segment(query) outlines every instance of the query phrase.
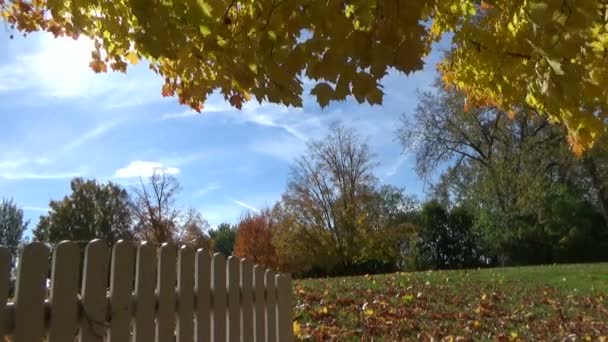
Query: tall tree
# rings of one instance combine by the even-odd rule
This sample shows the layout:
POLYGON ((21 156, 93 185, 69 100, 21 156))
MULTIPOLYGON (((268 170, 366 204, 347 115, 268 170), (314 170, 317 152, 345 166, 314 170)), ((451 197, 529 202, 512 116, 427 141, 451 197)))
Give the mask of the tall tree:
POLYGON ((343 100, 352 94, 358 102, 381 103, 383 95, 381 81, 391 68, 407 73, 421 69, 424 57, 432 50, 432 44, 450 33, 452 50, 438 68, 446 82, 465 92, 473 105, 495 105, 507 112, 524 103, 567 128, 570 143, 578 154, 593 144, 606 129, 608 67, 604 57, 608 42, 605 2, 595 0, 560 1, 548 0, 460 0, 382 1, 303 0, 291 1, 260 0, 256 1, 234 0, 159 2, 148 3, 141 1, 106 2, 83 0, 76 3, 56 1, 5 0, 0 2, 0 17, 21 32, 47 31, 57 36, 87 35, 95 45, 90 66, 96 72, 106 72, 108 68, 126 73, 127 65, 143 59, 151 62, 150 68, 164 79, 163 96, 179 96, 179 101, 200 111, 209 94, 218 89, 237 108, 254 95, 257 100, 302 106, 303 76, 316 83, 311 92, 324 107, 331 100, 343 100))
POLYGON ((176 197, 181 190, 180 186, 176 178, 171 175, 164 169, 155 169, 153 173, 147 180, 147 182, 140 178, 140 185, 132 190, 130 205, 135 220, 134 227, 134 233, 138 239, 159 243, 176 241, 180 231, 179 222, 182 213, 175 205, 176 197))
POLYGON ((232 255, 236 238, 236 232, 237 228, 227 223, 220 223, 216 229, 209 230, 209 235, 212 240, 212 243, 214 251, 221 253, 227 256, 232 255))
POLYGON ((241 218, 237 226, 236 236, 234 250, 234 255, 251 260, 253 263, 275 268, 278 262, 275 248, 272 243, 272 224, 272 217, 270 209, 264 209, 259 213, 253 214, 249 212, 245 213, 241 218))
POLYGON ((23 241, 23 233, 27 228, 29 221, 23 219, 23 210, 18 207, 12 200, 3 199, 0 203, 0 245, 10 247, 13 258, 13 262, 16 255, 16 247, 20 245, 23 241))
POLYGON ((50 209, 48 214, 42 216, 33 234, 36 240, 48 242, 54 244, 64 240, 89 240, 97 238, 103 239, 112 244, 119 239, 127 239, 132 238, 131 225, 131 215, 129 209, 129 199, 127 191, 118 185, 111 182, 100 184, 93 180, 87 180, 80 178, 73 178, 70 184, 72 193, 60 200, 52 200, 49 204, 50 209))
MULTIPOLYGON (((598 208, 601 208, 601 191, 596 186, 585 165, 589 158, 601 159, 599 155, 578 159, 568 152, 568 147, 563 138, 566 133, 564 129, 551 125, 540 115, 526 106, 521 106, 510 114, 491 106, 467 109, 465 97, 453 89, 442 89, 439 85, 436 91, 422 94, 416 111, 412 118, 404 117, 398 136, 403 147, 416 153, 416 169, 420 176, 429 178, 439 172, 437 181, 432 188, 432 196, 439 199, 447 206, 464 204, 475 213, 475 230, 483 236, 483 250, 491 252, 493 258, 506 262, 553 262, 555 254, 551 251, 553 238, 547 234, 548 222, 544 214, 555 200, 551 189, 563 187, 574 190, 570 192, 558 192, 564 196, 582 195, 581 189, 587 189, 587 198, 597 198, 598 208), (525 254, 532 246, 538 246, 536 256, 525 254)), ((565 238, 565 220, 560 229, 552 228, 565 238)), ((597 171, 598 178, 606 174, 597 171)), ((578 231, 589 230, 581 227, 578 231)))
POLYGON ((197 210, 190 208, 186 213, 184 221, 181 224, 181 230, 177 239, 178 243, 193 247, 197 249, 202 248, 210 251, 212 246, 212 241, 207 232, 210 230, 210 225, 197 210))
POLYGON ((329 268, 338 266, 345 270, 355 264, 360 255, 361 248, 367 228, 364 219, 366 215, 365 204, 371 200, 376 181, 372 171, 374 164, 372 155, 366 142, 352 130, 337 124, 324 139, 311 142, 308 147, 308 152, 298 159, 290 171, 287 190, 282 197, 280 208, 291 215, 304 234, 303 238, 308 239, 308 246, 317 245, 320 249, 317 257, 324 259, 323 263, 329 268))

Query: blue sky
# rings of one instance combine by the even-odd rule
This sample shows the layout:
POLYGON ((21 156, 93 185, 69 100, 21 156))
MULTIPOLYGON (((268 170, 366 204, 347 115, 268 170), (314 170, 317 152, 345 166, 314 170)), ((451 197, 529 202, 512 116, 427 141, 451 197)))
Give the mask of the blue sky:
POLYGON ((212 226, 224 222, 235 222, 245 209, 255 210, 274 203, 285 189, 288 171, 292 160, 305 151, 307 141, 324 137, 332 123, 339 121, 367 138, 379 164, 375 171, 381 182, 404 187, 419 198, 423 197, 424 184, 413 171, 413 157, 403 154, 395 139, 395 132, 402 114, 411 114, 416 106, 417 90, 429 88, 435 76, 436 53, 429 56, 424 70, 407 76, 393 72, 383 80, 385 96, 383 106, 360 105, 353 99, 321 109, 312 97, 305 95, 304 108, 290 108, 269 104, 247 103, 241 111, 232 108, 219 96, 211 96, 202 115, 191 112, 174 99, 160 96, 161 80, 142 63, 124 73, 94 74, 88 67, 91 44, 88 40, 55 39, 45 33, 11 39, 5 29, 0 35, 0 197, 13 198, 23 209, 32 226, 47 209, 49 200, 61 198, 69 192, 69 180, 75 176, 114 181, 129 187, 141 176, 147 176, 154 167, 165 167, 179 179, 183 189, 178 200, 180 206, 198 208, 212 226))

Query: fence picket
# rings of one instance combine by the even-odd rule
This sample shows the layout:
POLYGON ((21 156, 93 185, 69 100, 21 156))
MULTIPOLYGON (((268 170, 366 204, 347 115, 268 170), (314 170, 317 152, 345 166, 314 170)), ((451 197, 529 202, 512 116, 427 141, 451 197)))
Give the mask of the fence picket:
POLYGON ((245 342, 250 342, 254 340, 253 323, 253 290, 252 286, 253 270, 251 262, 245 259, 241 259, 241 282, 242 300, 241 307, 242 311, 241 322, 241 329, 243 340, 245 342))
POLYGON ((271 270, 266 270, 265 274, 266 296, 266 320, 267 340, 265 341, 272 342, 277 341, 277 328, 276 330, 277 322, 276 302, 275 279, 275 273, 271 270))
POLYGON ((113 248, 112 254, 110 295, 111 305, 111 317, 108 342, 126 342, 130 340, 131 326, 131 294, 133 289, 135 252, 132 244, 123 240, 117 242, 113 248))
POLYGON ((278 295, 278 339, 282 342, 290 342, 294 340, 293 331, 292 299, 291 278, 287 275, 280 274, 275 276, 278 295))
POLYGON ((155 310, 155 295, 156 257, 154 247, 146 243, 143 243, 138 246, 137 255, 136 278, 136 310, 135 317, 134 342, 149 342, 154 340, 155 324, 154 316, 155 310))
POLYGON ((215 253, 212 258, 212 267, 211 271, 212 277, 213 301, 213 324, 212 335, 215 341, 219 341, 223 342, 226 341, 226 330, 227 326, 226 321, 226 264, 224 256, 219 253, 215 253))
POLYGON ((48 334, 48 342, 60 342, 73 340, 77 333, 78 329, 78 291, 80 280, 80 248, 77 243, 69 241, 63 241, 57 245, 53 251, 51 289, 50 295, 51 315, 50 326, 48 334))
POLYGON ((79 342, 103 342, 105 333, 105 327, 107 303, 106 301, 107 281, 108 248, 105 242, 101 240, 93 240, 86 245, 84 264, 83 281, 81 293, 82 301, 82 312, 81 327, 79 337, 79 342))
POLYGON ((254 299, 255 303, 255 316, 254 314, 255 322, 255 337, 256 342, 262 342, 266 340, 266 335, 265 298, 265 271, 263 267, 259 265, 254 265, 254 283, 255 293, 254 299))
POLYGON ((204 342, 211 341, 210 312, 210 280, 211 282, 210 255, 205 249, 198 249, 196 256, 196 265, 195 263, 196 275, 195 283, 197 298, 196 329, 196 342, 204 342))
POLYGON ((167 243, 163 243, 160 250, 160 257, 158 261, 157 281, 158 307, 156 339, 157 342, 173 341, 175 328, 175 294, 176 272, 176 250, 174 245, 167 243))
POLYGON ((194 251, 189 247, 184 247, 179 249, 178 264, 178 288, 179 297, 178 306, 179 310, 177 315, 178 319, 178 325, 177 342, 193 342, 193 315, 194 295, 193 291, 194 287, 194 251))
POLYGON ((3 340, 5 335, 5 327, 4 323, 6 318, 5 308, 9 294, 10 286, 11 258, 11 254, 9 249, 5 247, 0 247, 0 340, 3 340))
POLYGON ((23 342, 38 341, 42 340, 44 333, 44 302, 46 291, 46 281, 48 272, 49 260, 49 248, 40 242, 36 242, 26 245, 21 251, 18 268, 15 300, 15 330, 13 337, 13 342, 23 342))
POLYGON ((228 284, 228 338, 229 342, 239 342, 241 337, 240 326, 241 325, 240 318, 240 259, 234 256, 230 256, 227 262, 228 276, 227 280, 228 284))

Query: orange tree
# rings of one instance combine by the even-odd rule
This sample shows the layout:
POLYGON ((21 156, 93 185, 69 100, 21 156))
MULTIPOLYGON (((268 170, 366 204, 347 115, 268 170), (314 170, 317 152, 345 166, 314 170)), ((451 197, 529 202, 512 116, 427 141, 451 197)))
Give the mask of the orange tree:
POLYGON ((272 243, 272 231, 271 212, 268 208, 257 214, 248 213, 243 216, 238 224, 237 228, 234 253, 237 256, 251 260, 254 264, 260 264, 269 267, 276 267, 278 262, 276 250, 272 243))
POLYGON ((431 45, 447 33, 452 37, 451 51, 439 67, 446 85, 458 87, 467 94, 469 105, 495 105, 506 110, 525 104, 567 127, 571 145, 576 153, 581 153, 593 144, 605 130, 608 83, 608 3, 593 0, 262 0, 0 0, 0 15, 12 26, 21 32, 48 31, 57 36, 87 36, 95 42, 90 67, 96 72, 105 72, 109 69, 125 72, 129 64, 145 59, 150 63, 150 68, 164 79, 162 95, 177 96, 181 102, 200 112, 208 95, 217 89, 237 108, 254 96, 257 100, 296 106, 302 106, 303 77, 311 79, 315 84, 311 91, 321 105, 353 95, 360 103, 381 104, 383 95, 381 81, 390 68, 406 73, 422 69, 424 57, 431 51, 431 45))

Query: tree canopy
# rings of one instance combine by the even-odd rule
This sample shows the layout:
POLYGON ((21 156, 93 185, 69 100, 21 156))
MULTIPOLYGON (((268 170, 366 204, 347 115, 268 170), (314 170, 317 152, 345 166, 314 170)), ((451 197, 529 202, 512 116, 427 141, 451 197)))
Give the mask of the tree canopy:
POLYGON ((129 63, 148 60, 151 69, 164 79, 163 96, 177 96, 181 102, 200 112, 209 94, 218 89, 232 105, 239 108, 254 96, 257 100, 296 106, 302 106, 303 78, 309 78, 315 82, 311 92, 322 106, 353 95, 359 103, 381 104, 383 95, 381 81, 391 68, 406 73, 422 69, 424 57, 430 53, 432 44, 449 32, 451 39, 451 50, 439 67, 446 85, 456 87, 467 94, 468 106, 495 105, 508 112, 519 106, 525 105, 567 127, 569 140, 574 151, 580 154, 595 143, 606 129, 608 65, 605 61, 608 48, 608 4, 594 0, 482 0, 349 0, 185 0, 181 1, 13 0, 0 0, 0 15, 19 32, 49 31, 56 36, 88 36, 95 44, 90 65, 95 72, 126 71, 129 63))
POLYGON ((101 238, 112 244, 120 239, 131 238, 131 214, 129 210, 129 196, 126 190, 112 182, 101 184, 94 180, 86 180, 82 178, 75 178, 70 183, 71 193, 60 200, 51 200, 49 204, 50 209, 47 215, 41 216, 37 226, 33 231, 34 240, 48 242, 54 244, 64 240, 91 240, 97 238, 101 238))
POLYGON ((5 246, 12 247, 11 252, 13 259, 13 263, 16 255, 16 247, 23 242, 23 235, 30 221, 24 220, 23 210, 18 207, 13 201, 12 199, 2 199, 0 202, 0 245, 5 246))

